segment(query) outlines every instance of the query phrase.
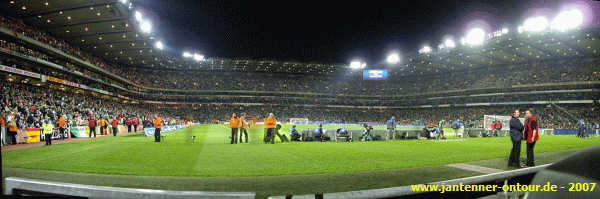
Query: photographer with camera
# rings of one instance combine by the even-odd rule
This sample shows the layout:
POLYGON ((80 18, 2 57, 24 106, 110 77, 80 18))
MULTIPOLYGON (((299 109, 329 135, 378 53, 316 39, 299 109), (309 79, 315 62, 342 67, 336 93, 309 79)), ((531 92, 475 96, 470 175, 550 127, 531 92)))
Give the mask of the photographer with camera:
POLYGON ((293 125, 293 127, 289 130, 291 139, 291 141, 301 141, 301 136, 299 132, 297 131, 296 126, 297 125, 293 125))
POLYGON ((329 141, 330 139, 330 137, 324 134, 324 131, 322 127, 322 124, 321 124, 314 130, 313 135, 315 139, 320 141, 322 142, 329 141))
POLYGON ((373 127, 366 124, 363 124, 363 128, 365 129, 361 135, 360 138, 361 141, 372 141, 373 139, 373 137, 371 133, 373 129, 373 127))
POLYGON ((345 141, 350 142, 352 141, 352 138, 347 129, 343 128, 340 128, 336 130, 336 133, 338 138, 345 138, 345 141))

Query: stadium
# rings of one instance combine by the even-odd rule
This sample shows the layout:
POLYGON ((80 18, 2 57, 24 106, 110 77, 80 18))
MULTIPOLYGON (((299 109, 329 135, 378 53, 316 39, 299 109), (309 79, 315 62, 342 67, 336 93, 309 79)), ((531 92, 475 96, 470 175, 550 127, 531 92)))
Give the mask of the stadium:
MULTIPOLYGON (((172 1, 187 10, 173 10, 169 1, 137 0, 16 0, 0 2, 0 87, 2 91, 0 118, 2 133, 1 162, 3 197, 144 198, 596 198, 600 195, 598 170, 600 150, 600 3, 596 0, 515 2, 524 8, 511 13, 523 17, 513 21, 497 21, 498 10, 484 14, 471 15, 460 30, 448 34, 410 33, 403 41, 419 48, 415 49, 393 45, 382 53, 365 50, 381 35, 366 30, 360 37, 341 31, 354 24, 330 24, 333 33, 316 33, 312 39, 273 36, 279 33, 249 29, 245 33, 253 36, 202 34, 210 24, 231 23, 220 27, 227 31, 262 25, 251 23, 262 14, 248 14, 241 10, 247 2, 172 1), (188 44, 212 38, 177 38, 163 30, 177 25, 182 35, 198 31, 198 35, 223 39, 212 52, 201 46, 180 48, 168 42, 188 44), (220 15, 207 25, 197 25, 202 19, 174 20, 199 14, 188 9, 207 6, 206 15, 220 15), (562 188, 557 191, 511 190, 503 189, 515 185, 555 185, 562 188), (352 40, 366 47, 348 56, 327 49, 351 45, 352 40), (479 189, 464 191, 462 185, 503 187, 497 190, 479 189), (452 187, 443 191, 424 185, 461 186, 460 192, 452 187), (281 47, 269 51, 261 43, 280 42, 281 47), (427 42, 417 41, 424 35, 443 35, 427 42), (287 40, 295 41, 298 49, 288 49, 287 40), (312 48, 302 42, 329 46, 312 48), (256 54, 235 54, 249 49, 256 54), (339 38, 343 45, 327 40, 339 38), (232 14, 218 9, 235 10, 232 14)), ((392 14, 384 14, 385 5, 360 5, 381 10, 356 15, 396 19, 411 6, 401 2, 392 14)), ((283 7, 269 18, 285 12, 297 13, 293 8, 283 7)), ((474 4, 483 7, 507 6, 490 2, 474 4)), ((438 19, 450 17, 438 12, 438 19)), ((435 21, 436 30, 445 27, 435 21)), ((374 21, 358 21, 363 25, 374 21)))

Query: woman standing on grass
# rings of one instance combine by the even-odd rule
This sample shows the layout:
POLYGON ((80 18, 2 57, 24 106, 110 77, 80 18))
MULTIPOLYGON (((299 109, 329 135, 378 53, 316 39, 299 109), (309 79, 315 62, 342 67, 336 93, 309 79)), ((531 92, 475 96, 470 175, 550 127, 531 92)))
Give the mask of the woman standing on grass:
POLYGON ((508 166, 511 167, 519 168, 521 167, 519 162, 521 150, 521 141, 523 138, 523 131, 524 127, 520 120, 519 119, 520 115, 520 111, 519 109, 515 109, 512 115, 512 117, 509 124, 510 126, 510 135, 512 143, 512 147, 508 161, 508 166))

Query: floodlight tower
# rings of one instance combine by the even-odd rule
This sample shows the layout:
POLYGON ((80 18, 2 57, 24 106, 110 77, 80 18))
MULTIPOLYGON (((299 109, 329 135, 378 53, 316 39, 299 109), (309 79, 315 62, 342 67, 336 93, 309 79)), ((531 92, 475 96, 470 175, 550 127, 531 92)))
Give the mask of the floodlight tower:
POLYGON ((432 51, 431 47, 430 47, 427 45, 423 46, 419 51, 419 53, 424 54, 430 53, 432 51))
POLYGON ((386 61, 390 64, 396 64, 400 62, 400 57, 398 53, 390 53, 387 57, 386 61))
POLYGON ((364 63, 359 60, 353 60, 352 62, 351 60, 349 67, 352 69, 362 69, 366 67, 366 63, 364 63))
POLYGON ((561 12, 553 19, 551 24, 550 26, 552 30, 556 31, 560 31, 562 32, 570 30, 577 28, 583 24, 584 17, 583 12, 577 9, 569 9, 571 10, 566 10, 561 12))
POLYGON ((549 25, 549 23, 546 17, 542 16, 537 16, 535 17, 531 17, 525 20, 522 27, 523 31, 530 32, 539 32, 543 31, 547 29, 549 25))
POLYGON ((480 28, 472 28, 474 29, 470 29, 467 33, 464 42, 467 44, 471 46, 478 46, 483 44, 485 40, 485 34, 486 34, 484 30, 480 28))

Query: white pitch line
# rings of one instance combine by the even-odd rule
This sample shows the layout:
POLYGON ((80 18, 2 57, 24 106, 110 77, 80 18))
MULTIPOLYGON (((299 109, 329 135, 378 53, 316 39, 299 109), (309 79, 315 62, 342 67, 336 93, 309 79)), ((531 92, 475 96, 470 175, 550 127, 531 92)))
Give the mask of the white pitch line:
POLYGON ((449 167, 456 168, 465 170, 488 174, 502 172, 503 170, 491 168, 484 167, 476 165, 466 164, 462 163, 459 163, 455 164, 449 164, 445 166, 449 167))

